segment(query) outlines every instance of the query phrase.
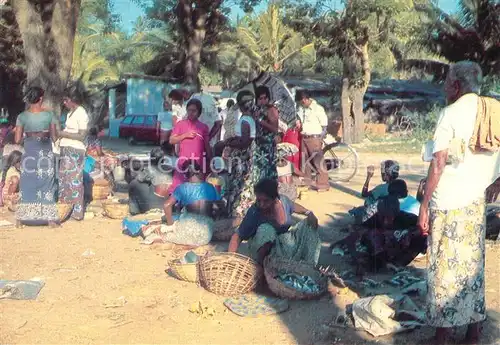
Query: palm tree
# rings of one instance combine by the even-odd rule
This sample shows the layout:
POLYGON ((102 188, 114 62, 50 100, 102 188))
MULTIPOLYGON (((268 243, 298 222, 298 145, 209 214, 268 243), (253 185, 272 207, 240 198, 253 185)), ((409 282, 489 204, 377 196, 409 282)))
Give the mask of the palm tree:
POLYGON ((262 71, 271 70, 276 71, 281 71, 288 65, 290 65, 298 59, 302 61, 305 66, 312 67, 316 59, 316 54, 314 43, 307 43, 301 34, 283 24, 283 16, 279 8, 276 4, 271 3, 268 7, 267 11, 258 16, 255 21, 250 19, 248 24, 240 24, 237 28, 236 32, 239 43, 239 47, 243 50, 257 68, 262 71))
POLYGON ((71 78, 72 82, 81 82, 87 89, 92 90, 109 82, 118 80, 119 76, 118 71, 110 63, 102 52, 102 32, 99 26, 95 25, 87 27, 92 33, 86 36, 77 34, 74 41, 73 60, 71 72, 71 78))
POLYGON ((498 75, 500 71, 500 42, 500 3, 496 0, 459 0, 460 9, 458 19, 448 15, 436 6, 431 4, 421 5, 415 3, 415 9, 424 12, 431 18, 428 29, 429 34, 425 41, 431 50, 454 62, 462 60, 470 60, 478 62, 481 66, 485 74, 498 75))

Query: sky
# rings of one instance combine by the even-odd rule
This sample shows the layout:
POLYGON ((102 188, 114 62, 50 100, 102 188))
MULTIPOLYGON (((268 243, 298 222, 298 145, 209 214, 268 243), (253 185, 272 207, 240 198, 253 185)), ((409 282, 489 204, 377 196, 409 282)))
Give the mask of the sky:
MULTIPOLYGON (((123 28, 128 32, 132 29, 137 18, 143 14, 143 10, 132 0, 114 0, 115 8, 116 12, 121 15, 123 28)), ((457 9, 458 5, 458 0, 439 0, 439 6, 445 11, 449 13, 453 12, 457 9)), ((232 20, 235 20, 238 16, 242 16, 243 12, 239 9, 231 13, 232 20)), ((261 4, 256 10, 258 11, 265 7, 265 4, 261 4)))

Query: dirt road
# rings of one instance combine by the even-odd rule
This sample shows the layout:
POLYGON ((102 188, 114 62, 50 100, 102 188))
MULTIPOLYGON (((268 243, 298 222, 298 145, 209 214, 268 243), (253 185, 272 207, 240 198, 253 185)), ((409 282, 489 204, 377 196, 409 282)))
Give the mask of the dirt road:
MULTIPOLYGON (((36 227, 17 230, 0 230, 0 279, 22 280, 37 277, 43 278, 46 284, 36 301, 0 300, 0 344, 25 343, 87 343, 239 344, 412 344, 429 333, 425 330, 376 340, 363 333, 328 327, 339 310, 356 298, 350 294, 334 296, 329 295, 317 301, 292 302, 289 310, 283 314, 255 319, 238 317, 223 306, 224 298, 209 293, 197 286, 170 278, 164 272, 168 260, 182 254, 169 250, 164 246, 141 246, 138 240, 122 235, 119 221, 104 219, 93 219, 80 223, 69 221, 59 229, 40 228, 36 227), (215 310, 215 315, 205 318, 189 311, 193 303, 199 303, 215 310)), ((321 236, 325 242, 321 262, 332 261, 327 249, 328 242, 340 236, 339 230, 348 210, 362 201, 357 196, 364 179, 364 168, 352 182, 341 185, 324 194, 304 194, 300 203, 318 213, 322 225, 321 236)), ((499 306, 499 248, 489 248, 487 255, 487 294, 488 312, 491 318, 486 327, 487 339, 483 344, 493 344, 498 338, 499 306)), ((402 169, 402 175, 408 180, 413 193, 422 174, 402 169)), ((378 155, 362 155, 362 161, 375 163, 381 159, 378 155)), ((415 157, 395 156, 403 163, 415 157)), ((4 211, 0 217, 11 219, 11 215, 4 211)), ((219 250, 228 245, 220 243, 219 250)), ((426 170, 421 164, 419 171, 426 170)))

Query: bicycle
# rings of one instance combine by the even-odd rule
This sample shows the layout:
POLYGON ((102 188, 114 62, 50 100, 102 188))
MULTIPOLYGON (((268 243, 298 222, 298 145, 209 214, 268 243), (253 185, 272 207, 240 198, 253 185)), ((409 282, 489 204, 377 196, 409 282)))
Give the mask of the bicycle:
POLYGON ((322 150, 326 167, 328 171, 329 181, 333 183, 344 182, 348 182, 356 175, 358 168, 358 155, 355 149, 349 145, 341 142, 327 143, 323 138, 323 143, 324 145, 322 150))

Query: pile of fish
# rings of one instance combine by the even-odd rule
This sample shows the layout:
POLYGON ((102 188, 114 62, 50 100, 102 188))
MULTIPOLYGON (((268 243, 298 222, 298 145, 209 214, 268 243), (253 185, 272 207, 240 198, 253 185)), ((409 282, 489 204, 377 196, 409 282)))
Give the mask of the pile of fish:
POLYGON ((280 273, 276 278, 282 282, 287 286, 296 290, 303 293, 316 293, 320 292, 320 287, 311 277, 307 276, 301 276, 296 274, 286 273, 280 273))

